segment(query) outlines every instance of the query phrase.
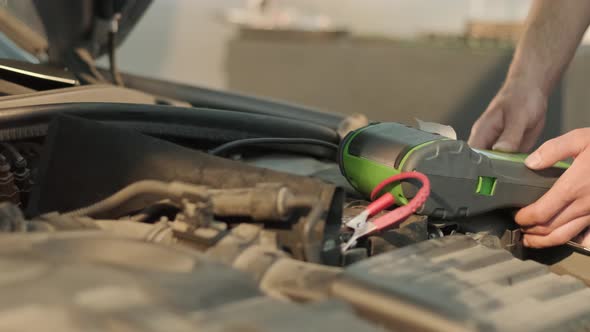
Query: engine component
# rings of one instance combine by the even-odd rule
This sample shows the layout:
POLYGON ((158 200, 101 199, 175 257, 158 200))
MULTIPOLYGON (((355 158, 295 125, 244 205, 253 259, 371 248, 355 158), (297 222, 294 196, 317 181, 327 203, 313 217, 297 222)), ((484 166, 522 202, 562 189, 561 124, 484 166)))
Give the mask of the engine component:
POLYGON ((590 328, 590 305, 590 291, 581 281, 569 276, 560 276, 550 273, 546 266, 530 261, 520 261, 504 250, 484 247, 468 236, 461 235, 426 241, 369 259, 351 266, 333 286, 335 296, 350 302, 367 315, 373 317, 378 317, 392 327, 428 331, 464 331, 468 330, 497 331, 546 331, 550 330, 575 331, 590 328))
POLYGON ((256 221, 284 221, 292 214, 293 210, 300 209, 310 209, 316 205, 316 198, 311 195, 294 195, 292 191, 287 187, 278 183, 259 183, 253 188, 228 189, 214 190, 210 191, 214 214, 217 216, 246 216, 256 221))
POLYGON ((288 304, 265 298, 246 300, 234 305, 199 313, 195 315, 197 330, 207 332, 242 331, 283 331, 288 332, 311 331, 333 331, 352 332, 365 331, 369 332, 378 331, 383 331, 382 329, 356 319, 352 310, 346 305, 338 301, 330 301, 304 306, 300 306, 293 304, 288 304))
MULTIPOLYGON (((68 303, 68 316, 85 313, 99 303, 99 309, 111 313, 124 308, 126 313, 148 306, 156 306, 158 313, 174 311, 178 320, 188 319, 185 326, 204 328, 232 328, 247 323, 265 325, 270 317, 289 321, 291 316, 284 316, 281 304, 300 318, 315 310, 322 313, 320 321, 310 317, 306 324, 325 324, 324 318, 345 313, 345 321, 366 331, 372 330, 373 324, 384 325, 394 330, 455 331, 489 330, 516 331, 525 326, 532 331, 558 328, 565 331, 588 327, 589 306, 580 305, 590 300, 590 290, 576 278, 551 274, 545 266, 532 262, 523 262, 513 258, 506 250, 484 247, 468 236, 452 236, 426 241, 359 262, 343 270, 294 260, 280 250, 276 233, 265 230, 261 225, 241 224, 224 233, 206 253, 209 258, 231 266, 254 279, 251 287, 248 280, 229 276, 221 267, 187 251, 117 237, 112 234, 126 234, 125 228, 139 226, 155 230, 157 226, 129 221, 101 221, 54 215, 44 215, 43 223, 62 230, 70 228, 71 232, 46 233, 42 235, 24 234, 0 235, 0 264, 19 262, 18 270, 12 266, 5 271, 30 271, 24 279, 21 272, 4 292, 3 301, 10 301, 12 310, 29 304, 28 300, 43 295, 51 306, 43 307, 44 312, 54 313, 55 308, 62 310, 61 303, 68 303), (106 279, 112 288, 125 280, 132 280, 137 285, 150 285, 148 301, 126 302, 129 288, 136 294, 147 292, 146 286, 123 285, 111 294, 100 292, 106 279), (73 306, 64 299, 88 292, 86 283, 100 293, 90 307, 73 306), (306 302, 321 302, 307 305, 284 304, 256 293, 247 293, 256 284, 267 296, 306 302), (22 261, 52 262, 51 270, 27 268, 22 261), (90 226, 74 232, 77 226, 106 225, 114 226, 108 234, 90 226), (365 319, 364 323, 342 303, 350 303, 365 319), (188 291, 194 283, 201 287, 181 297, 175 291, 188 291), (204 284, 217 277, 212 289, 204 284), (60 293, 47 295, 48 289, 59 289, 60 293), (322 311, 323 302, 335 311, 322 311), (55 283, 72 283, 76 286, 56 286, 55 283), (218 319, 222 312, 230 316, 227 320, 218 319), (254 312, 259 312, 256 319, 246 318, 254 312), (163 300, 152 294, 167 294, 163 300), (123 271, 136 274, 124 278, 123 271), (155 284, 166 291, 153 290, 155 284), (562 307, 571 308, 566 311, 556 309, 562 307), (272 308, 270 314, 262 308, 272 308), (53 271, 50 276, 42 271, 53 271), (184 310, 191 311, 190 318, 184 310)), ((14 207, 0 206, 0 221, 8 219, 23 220, 14 207)), ((169 227, 163 231, 152 232, 169 244, 171 232, 169 227)), ((6 320, 24 326, 26 320, 18 319, 0 320, 0 328, 6 320)), ((127 321, 128 316, 118 315, 127 324, 136 324, 127 321)))
POLYGON ((322 208, 312 209, 317 205, 313 196, 305 195, 293 195, 287 187, 279 184, 258 184, 255 188, 225 189, 212 190, 206 187, 177 182, 166 183, 152 180, 144 180, 132 184, 112 195, 90 206, 66 213, 62 216, 67 218, 78 217, 107 217, 116 218, 123 214, 123 211, 117 209, 135 199, 141 199, 146 208, 158 201, 170 199, 182 207, 181 214, 176 216, 176 223, 184 223, 186 229, 182 232, 193 231, 198 227, 209 226, 213 221, 213 214, 217 217, 247 217, 256 221, 283 221, 292 216, 294 210, 305 208, 309 210, 308 223, 315 223, 320 216, 309 217, 322 208))
POLYGON ((325 148, 335 153, 338 151, 338 145, 331 143, 315 139, 303 138, 251 138, 249 139, 245 139, 228 142, 209 151, 210 154, 218 156, 223 156, 241 147, 256 146, 262 145, 271 146, 275 146, 283 149, 290 146, 297 145, 305 146, 311 149, 316 148, 325 148))
POLYGON ((291 258, 283 251, 279 249, 279 245, 276 234, 265 230, 261 226, 246 224, 240 224, 229 232, 216 244, 206 251, 208 255, 249 274, 259 283, 261 290, 276 297, 287 297, 293 300, 306 301, 325 299, 329 296, 329 284, 341 273, 342 269, 298 261, 291 258))
POLYGON ((20 200, 25 206, 28 201, 33 184, 30 171, 27 160, 18 150, 16 147, 8 143, 0 143, 0 150, 10 163, 14 177, 14 182, 18 189, 20 194, 20 200))
POLYGON ((16 205, 6 202, 2 202, 4 203, 0 203, 0 232, 26 232, 28 229, 28 222, 24 218, 20 209, 16 205))
POLYGON ((214 262, 190 251, 111 236, 99 231, 0 235, 0 265, 4 274, 0 287, 3 296, 0 300, 0 330, 27 331, 44 329, 54 331, 109 330, 116 326, 123 326, 130 331, 193 331, 195 323, 191 317, 193 313, 222 307, 261 296, 255 284, 245 274, 214 262))
POLYGON ((11 202, 16 204, 20 204, 19 190, 15 183, 14 175, 11 171, 11 167, 9 161, 3 156, 5 155, 0 154, 0 202, 11 202))
POLYGON ((413 216, 407 220, 398 228, 389 230, 369 237, 368 239, 369 245, 368 255, 372 256, 402 248, 406 246, 429 240, 428 227, 428 222, 424 216, 413 216))
MULTIPOLYGON (((312 194, 317 206, 308 215, 286 224, 272 226, 278 234, 281 245, 291 251, 295 258, 336 265, 340 263, 339 240, 343 194, 333 186, 317 180, 251 167, 238 162, 215 157, 130 131, 72 117, 59 117, 55 122, 47 139, 42 158, 39 177, 40 184, 32 193, 29 215, 55 211, 71 211, 103 199, 131 183, 148 179, 168 182, 177 181, 219 189, 253 188, 257 183, 266 182, 282 183, 290 188, 295 196, 312 194)), ((128 204, 123 207, 128 211, 144 208, 143 204, 128 204)))
POLYGON ((96 217, 100 218, 110 214, 116 218, 124 212, 116 211, 120 207, 134 200, 141 200, 142 203, 133 204, 135 206, 141 204, 143 208, 162 200, 167 199, 171 199, 175 200, 179 203, 184 200, 195 202, 209 201, 209 194, 206 187, 192 185, 179 182, 164 183, 160 181, 144 180, 133 183, 110 196, 94 204, 63 214, 68 217, 96 217))

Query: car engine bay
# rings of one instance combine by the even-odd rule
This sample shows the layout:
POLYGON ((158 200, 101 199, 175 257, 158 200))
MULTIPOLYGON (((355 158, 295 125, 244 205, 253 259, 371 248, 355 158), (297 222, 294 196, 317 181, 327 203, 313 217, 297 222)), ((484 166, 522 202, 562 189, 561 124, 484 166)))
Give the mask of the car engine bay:
MULTIPOLYGON (((397 227, 369 236, 342 254, 340 247, 352 233, 343 225, 370 203, 357 195, 340 173, 331 145, 338 143, 338 131, 299 120, 251 113, 148 104, 81 102, 15 106, 10 96, 0 98, 1 138, 1 252, 5 275, 5 313, 19 313, 9 326, 19 329, 31 326, 27 315, 44 316, 54 329, 86 329, 91 314, 91 323, 108 330, 115 314, 117 323, 139 330, 155 330, 165 320, 167 329, 201 329, 212 331, 251 327, 257 330, 324 329, 516 330, 525 322, 534 330, 545 330, 550 322, 563 329, 569 321, 574 331, 585 322, 589 312, 584 305, 590 295, 584 268, 589 257, 566 248, 531 252, 523 247, 509 211, 498 211, 485 215, 445 222, 414 215, 397 227), (330 144, 308 145, 306 140, 287 145, 270 138, 288 138, 291 132, 294 137, 319 140, 330 144), (234 144, 258 138, 267 138, 259 144, 234 144), (544 322, 537 319, 540 311, 546 314, 544 322), (217 149, 230 141, 234 147, 217 149), (531 302, 540 309, 531 311, 531 302), (555 310, 566 305, 570 310, 555 310), (575 258, 576 264, 565 264, 575 258)), ((84 86, 50 90, 54 100, 84 86)), ((22 96, 21 103, 36 99, 37 92, 22 96)))
POLYGON ((336 149, 347 133, 370 122, 361 115, 348 116, 318 112, 304 107, 120 73, 124 86, 117 85, 108 69, 97 68, 79 49, 71 54, 70 70, 9 60, 0 61, 0 242, 0 305, 0 330, 36 331, 42 328, 54 331, 314 331, 324 330, 355 331, 521 331, 578 331, 590 329, 590 258, 584 248, 562 247, 538 250, 524 248, 511 210, 500 210, 477 216, 442 221, 414 214, 397 226, 361 239, 353 249, 340 250, 353 233, 344 225, 371 203, 355 191, 340 173, 336 149))

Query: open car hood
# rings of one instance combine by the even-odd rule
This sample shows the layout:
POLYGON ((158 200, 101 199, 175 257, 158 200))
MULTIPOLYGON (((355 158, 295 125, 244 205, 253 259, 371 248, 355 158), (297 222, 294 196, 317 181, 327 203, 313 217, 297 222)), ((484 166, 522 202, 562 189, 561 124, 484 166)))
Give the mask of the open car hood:
POLYGON ((66 64, 68 55, 73 50, 83 48, 94 58, 104 54, 107 49, 108 33, 111 19, 116 12, 121 12, 118 32, 115 40, 116 46, 121 43, 139 20, 151 3, 151 0, 54 0, 50 1, 38 0, 23 0, 16 2, 7 2, 5 8, 0 9, 0 28, 4 34, 18 46, 37 57, 55 64, 66 64))

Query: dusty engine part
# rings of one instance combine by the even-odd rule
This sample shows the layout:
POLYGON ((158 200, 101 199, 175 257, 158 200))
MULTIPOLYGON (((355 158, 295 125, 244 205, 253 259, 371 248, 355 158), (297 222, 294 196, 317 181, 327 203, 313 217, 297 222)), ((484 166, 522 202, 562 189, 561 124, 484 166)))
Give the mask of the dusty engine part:
POLYGON ((140 223, 132 221, 120 220, 115 221, 111 220, 95 220, 94 222, 100 229, 118 236, 133 238, 144 241, 162 244, 176 244, 180 242, 174 235, 173 230, 168 221, 163 221, 151 224, 140 223))
POLYGON ((192 211, 198 210, 205 214, 200 219, 211 219, 212 214, 218 217, 247 217, 255 221, 283 221, 292 215, 293 210, 305 208, 310 209, 315 205, 314 197, 310 195, 294 195, 288 187, 278 183, 259 183, 254 188, 216 189, 179 182, 166 183, 161 181, 145 180, 133 183, 101 201, 80 209, 65 214, 69 216, 79 216, 100 217, 107 214, 116 216, 127 212, 117 211, 121 206, 130 205, 139 205, 139 203, 132 204, 131 200, 142 200, 146 208, 162 200, 171 200, 177 205, 182 206, 185 218, 189 218, 192 211), (203 203, 204 205, 191 206, 186 203, 198 204, 203 203))
POLYGON ((64 216, 55 213, 45 215, 42 217, 34 220, 28 221, 28 232, 48 232, 71 231, 93 230, 97 230, 101 229, 94 220, 86 218, 79 218, 64 216))
POLYGON ((513 214, 514 212, 510 210, 499 210, 477 216, 453 220, 449 222, 457 225, 457 230, 462 233, 469 233, 491 235, 501 238, 507 230, 514 230, 518 228, 514 221, 513 214))
POLYGON ((208 257, 247 273, 257 282, 261 290, 270 295, 281 298, 287 297, 293 300, 304 301, 327 299, 328 284, 341 273, 341 269, 297 261, 280 249, 276 233, 266 230, 261 225, 241 224, 229 230, 224 229, 223 223, 212 221, 207 227, 191 228, 183 227, 184 222, 163 220, 154 224, 150 224, 127 220, 96 220, 85 217, 62 215, 56 213, 46 214, 39 218, 31 221, 25 221, 19 209, 14 205, 6 203, 0 206, 0 225, 7 231, 17 232, 16 227, 20 225, 21 232, 98 231, 105 231, 112 235, 133 240, 163 244, 184 246, 191 249, 206 250, 208 257))
POLYGON ((383 232, 369 237, 368 239, 370 247, 369 248, 369 255, 374 256, 383 253, 402 248, 406 246, 414 244, 428 240, 428 228, 427 219, 422 216, 417 216, 405 222, 401 227, 383 232))
POLYGON ((520 259, 528 259, 527 252, 529 251, 523 246, 522 239, 522 233, 519 227, 514 221, 513 215, 515 211, 509 210, 498 210, 474 217, 470 217, 463 219, 459 219, 452 222, 456 225, 458 233, 468 234, 482 244, 491 248, 502 248, 509 251, 514 256, 520 259))
POLYGON ((309 208, 314 207, 316 198, 311 195, 299 195, 295 196, 289 188, 279 183, 261 183, 251 188, 215 190, 211 191, 211 198, 213 206, 214 214, 218 216, 246 216, 256 221, 283 221, 289 217, 294 209, 309 208))
MULTIPOLYGON (((172 182, 168 183, 160 181, 148 180, 143 180, 131 184, 111 195, 91 205, 70 212, 64 213, 65 216, 74 217, 103 217, 106 215, 117 217, 130 211, 120 212, 121 207, 130 206, 140 206, 144 208, 154 204, 161 200, 170 199, 180 204, 184 202, 198 203, 205 202, 209 205, 211 205, 208 188, 203 186, 197 186, 180 182, 172 182)), ((206 206, 195 206, 185 213, 187 218, 192 217, 195 211, 200 211, 206 214, 210 220, 212 213, 211 207, 206 206)), ((195 226, 200 225, 199 220, 194 219, 195 226)))
POLYGON ((52 124, 47 137, 40 168, 39 185, 32 193, 29 216, 45 212, 74 210, 105 198, 129 184, 146 179, 165 181, 176 181, 206 186, 216 189, 250 188, 261 182, 271 182, 282 183, 290 188, 295 195, 312 193, 321 209, 314 214, 320 216, 312 223, 307 223, 305 216, 288 225, 274 226, 282 246, 286 248, 298 259, 336 265, 340 262, 339 232, 343 194, 333 186, 313 179, 280 173, 248 166, 241 163, 214 157, 131 131, 76 118, 61 116, 52 124))
POLYGON ((569 276, 559 276, 550 272, 548 267, 532 261, 519 261, 503 249, 492 249, 481 245, 468 236, 460 235, 427 241, 372 258, 346 269, 342 277, 333 284, 333 295, 353 304, 368 317, 378 318, 393 329, 401 328, 426 331, 464 331, 468 330, 495 331, 547 331, 551 330, 570 331, 584 330, 590 328, 590 306, 586 305, 590 300, 590 291, 581 281, 569 276))
POLYGON ((26 220, 23 215, 21 210, 15 205, 10 203, 0 203, 0 231, 4 233, 18 233, 49 232, 72 231, 92 231, 103 230, 115 235, 131 239, 136 239, 151 242, 171 244, 176 243, 172 229, 167 221, 153 224, 149 224, 126 220, 96 220, 84 217, 71 217, 55 213, 46 214, 34 220, 26 220))
POLYGON ((302 306, 280 302, 266 298, 260 298, 241 302, 234 305, 195 314, 195 325, 199 331, 212 332, 237 331, 282 331, 289 332, 312 331, 333 331, 352 332, 365 331, 369 332, 378 331, 384 331, 383 329, 359 320, 354 317, 354 313, 347 305, 334 300, 302 306))
POLYGON ((11 202, 16 204, 20 204, 19 190, 15 183, 14 175, 11 171, 11 167, 10 164, 4 155, 0 154, 0 202, 11 202))
POLYGON ((573 276, 583 281, 586 285, 590 286, 590 256, 584 254, 577 251, 573 248, 566 245, 556 247, 539 249, 526 249, 525 253, 527 258, 549 266, 552 271, 561 275, 568 275, 573 276))
POLYGON ((0 232, 27 232, 28 228, 28 223, 25 219, 20 209, 15 205, 11 203, 7 202, 2 202, 0 205, 0 232))
POLYGON ((198 240, 199 234, 204 231, 202 227, 208 227, 213 221, 213 216, 220 217, 230 217, 245 216, 255 220, 272 221, 278 217, 278 221, 284 221, 288 218, 298 220, 301 215, 292 213, 296 210, 304 208, 308 210, 307 218, 304 222, 303 235, 301 241, 304 251, 308 254, 315 251, 319 252, 320 248, 313 247, 313 239, 310 233, 313 225, 321 219, 320 213, 324 210, 315 202, 313 196, 307 195, 294 195, 287 187, 280 184, 259 184, 254 188, 222 189, 212 190, 206 187, 177 182, 168 183, 151 180, 144 180, 132 184, 104 199, 89 206, 63 214, 66 217, 117 217, 125 211, 120 208, 131 205, 139 207, 139 203, 129 204, 134 200, 141 200, 146 207, 164 199, 169 199, 181 206, 181 212, 175 218, 174 230, 182 237, 191 240, 198 240))
MULTIPOLYGON (((353 250, 346 252, 343 258, 344 265, 348 265, 355 262, 362 260, 369 256, 373 256, 409 245, 428 240, 429 239, 427 218, 424 216, 413 215, 396 227, 370 236, 353 250)), ((343 224, 355 217, 367 207, 369 202, 356 200, 349 202, 345 205, 343 213, 343 224)), ((375 216, 380 216, 388 212, 383 210, 375 216)), ((346 237, 343 242, 347 241, 346 237)))
POLYGON ((179 241, 174 236, 172 228, 167 221, 149 224, 126 220, 98 220, 82 217, 70 217, 58 214, 59 213, 48 214, 33 220, 25 220, 20 209, 14 205, 9 203, 0 204, 0 231, 7 233, 59 232, 64 231, 95 231, 102 230, 114 235, 130 239, 142 240, 142 241, 166 244, 175 244, 179 241))
POLYGON ((11 166, 12 172, 14 176, 14 183, 19 191, 19 201, 25 205, 28 200, 33 184, 30 171, 27 160, 18 150, 14 145, 7 143, 0 143, 0 152, 6 159, 11 166))
POLYGON ((557 248, 551 248, 555 251, 566 252, 561 254, 559 260, 550 265, 550 269, 555 273, 562 275, 567 275, 575 277, 583 281, 586 285, 590 287, 590 260, 588 256, 566 247, 561 247, 557 248))
POLYGON ((4 274, 0 286, 3 295, 0 301, 0 330, 24 331, 43 330, 59 331, 108 330, 123 326, 129 331, 193 331, 195 324, 191 316, 195 312, 220 308, 261 296, 255 284, 244 274, 206 259, 202 256, 185 250, 110 236, 100 232, 75 232, 16 234, 0 234, 0 265, 4 274))
MULTIPOLYGON (((423 242, 371 258, 343 270, 293 260, 276 247, 276 235, 264 230, 260 225, 241 224, 233 229, 207 253, 208 258, 186 250, 118 237, 103 231, 92 230, 34 234, 0 234, 0 265, 5 265, 0 306, 0 314, 12 319, 0 319, 0 327, 22 330, 31 324, 31 317, 47 317, 44 327, 58 330, 86 328, 78 317, 94 314, 92 324, 108 324, 100 317, 123 324, 130 330, 156 329, 152 318, 138 313, 157 313, 167 318, 165 329, 219 331, 254 325, 276 330, 275 321, 296 329, 324 327, 331 329, 337 325, 342 332, 354 326, 368 332, 383 324, 393 330, 497 330, 516 331, 525 326, 533 332, 547 327, 568 330, 587 327, 588 307, 580 304, 589 302, 590 292, 579 280, 549 273, 546 267, 535 263, 516 260, 507 251, 490 249, 465 236, 452 236, 423 242), (276 301, 259 293, 258 288, 267 295, 305 302, 310 301, 322 303, 300 305, 276 301), (350 303, 366 320, 361 320, 343 303, 350 303), (303 317, 307 319, 292 326, 284 323, 303 317), (55 316, 66 315, 67 319, 54 320, 55 316), (558 306, 569 307, 568 311, 556 310, 558 306), (224 266, 216 264, 212 260, 223 260, 224 266), (40 309, 30 313, 31 304, 40 309), (338 323, 330 320, 343 316, 338 323)), ((117 221, 94 221, 115 225, 117 221)), ((136 225, 153 226, 135 222, 125 221, 136 225)), ((63 225, 68 223, 63 221, 50 224, 63 225)))
POLYGON ((342 269, 298 261, 291 258, 283 251, 279 249, 276 234, 266 231, 260 226, 248 224, 240 224, 229 232, 214 246, 207 251, 207 255, 234 267, 253 276, 260 286, 261 290, 276 297, 287 297, 293 300, 302 301, 318 300, 327 298, 330 283, 341 273, 342 269))

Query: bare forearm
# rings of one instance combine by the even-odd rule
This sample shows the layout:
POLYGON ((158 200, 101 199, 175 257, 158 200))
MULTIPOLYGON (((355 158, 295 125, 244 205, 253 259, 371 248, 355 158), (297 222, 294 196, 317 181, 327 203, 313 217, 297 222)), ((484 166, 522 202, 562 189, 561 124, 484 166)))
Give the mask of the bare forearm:
POLYGON ((584 33, 590 22, 590 1, 586 0, 535 0, 528 16, 524 33, 519 43, 507 79, 523 78, 537 85, 547 96, 571 60, 584 33))

